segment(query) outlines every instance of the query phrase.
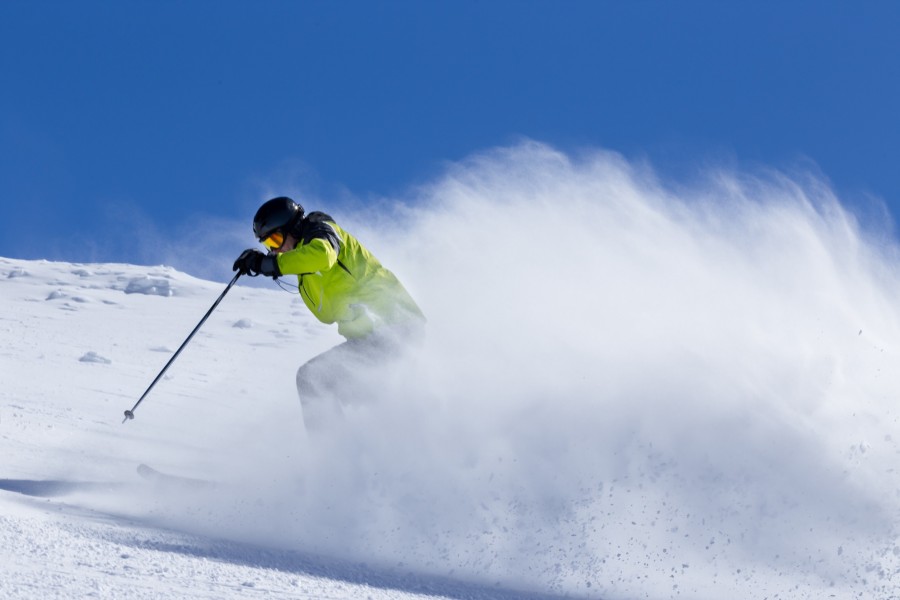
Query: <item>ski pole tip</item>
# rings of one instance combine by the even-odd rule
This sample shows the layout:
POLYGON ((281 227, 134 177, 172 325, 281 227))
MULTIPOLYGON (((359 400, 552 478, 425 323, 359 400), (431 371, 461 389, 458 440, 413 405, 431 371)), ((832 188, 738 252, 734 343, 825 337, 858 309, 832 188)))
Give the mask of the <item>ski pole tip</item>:
POLYGON ((130 420, 134 419, 134 415, 133 411, 129 410, 124 411, 125 419, 123 420, 123 424, 129 420, 130 420))

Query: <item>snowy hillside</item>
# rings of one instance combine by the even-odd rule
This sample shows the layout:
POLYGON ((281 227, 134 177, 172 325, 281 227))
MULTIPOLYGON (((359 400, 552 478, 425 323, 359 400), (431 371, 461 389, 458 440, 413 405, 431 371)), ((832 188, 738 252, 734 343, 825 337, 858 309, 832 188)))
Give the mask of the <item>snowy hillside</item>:
POLYGON ((329 598, 413 598, 422 593, 484 598, 510 598, 519 596, 447 579, 412 575, 408 568, 370 568, 357 562, 303 552, 304 542, 268 535, 298 515, 280 512, 287 493, 303 494, 299 460, 305 444, 299 405, 292 381, 296 365, 340 340, 334 332, 315 324, 298 298, 279 291, 235 287, 129 423, 122 425, 122 417, 225 286, 195 279, 166 267, 150 268, 110 264, 80 265, 0 259, 2 286, 2 386, 0 390, 0 453, 3 467, 0 488, 0 595, 5 598, 219 598, 240 597, 329 598), (146 462, 169 472, 215 480, 220 487, 199 490, 154 484, 137 475, 136 465, 146 462), (248 519, 234 530, 225 521, 248 519))
POLYGON ((652 178, 605 153, 573 161, 544 147, 526 146, 476 158, 422 193, 402 219, 344 221, 408 284, 429 318, 428 340, 406 364, 365 374, 360 392, 341 429, 319 440, 306 439, 293 380, 298 365, 340 341, 335 331, 316 322, 297 297, 270 285, 236 286, 127 424, 121 419, 225 286, 163 267, 0 260, 0 596, 8 598, 250 598, 647 598, 888 598, 900 595, 900 424, 896 407, 900 392, 900 279, 894 246, 860 229, 821 182, 725 176, 674 196, 652 178), (135 473, 142 462, 169 473, 216 482, 215 488, 155 486, 135 473))

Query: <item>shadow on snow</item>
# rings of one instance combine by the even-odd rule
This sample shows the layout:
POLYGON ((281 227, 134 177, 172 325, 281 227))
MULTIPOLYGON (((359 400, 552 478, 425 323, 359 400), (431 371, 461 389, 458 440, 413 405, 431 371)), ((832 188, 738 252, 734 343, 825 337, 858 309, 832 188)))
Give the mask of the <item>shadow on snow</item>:
POLYGON ((36 480, 14 479, 0 479, 0 489, 29 496, 50 498, 63 496, 79 492, 104 492, 119 491, 133 487, 133 483, 93 482, 62 480, 36 480))
POLYGON ((145 539, 138 536, 117 536, 115 541, 120 544, 142 549, 174 553, 257 568, 269 569, 287 573, 338 580, 351 584, 424 595, 440 596, 470 600, 559 600, 563 598, 579 598, 571 595, 556 595, 504 588, 497 584, 493 586, 456 580, 449 577, 404 571, 401 567, 396 568, 372 566, 365 563, 354 563, 334 558, 313 555, 291 550, 280 550, 222 540, 206 539, 170 531, 186 538, 184 543, 177 543, 145 539))

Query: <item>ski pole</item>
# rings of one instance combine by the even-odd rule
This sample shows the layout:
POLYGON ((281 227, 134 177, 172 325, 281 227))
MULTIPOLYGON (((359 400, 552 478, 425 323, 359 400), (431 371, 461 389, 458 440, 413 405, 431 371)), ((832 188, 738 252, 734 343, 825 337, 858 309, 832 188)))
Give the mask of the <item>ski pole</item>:
POLYGON ((134 412, 155 385, 167 370, 188 343, 219 304, 241 275, 241 271, 238 271, 225 289, 196 326, 176 351, 139 399, 131 409, 124 412, 125 417, 123 424, 130 419, 134 419, 134 412))

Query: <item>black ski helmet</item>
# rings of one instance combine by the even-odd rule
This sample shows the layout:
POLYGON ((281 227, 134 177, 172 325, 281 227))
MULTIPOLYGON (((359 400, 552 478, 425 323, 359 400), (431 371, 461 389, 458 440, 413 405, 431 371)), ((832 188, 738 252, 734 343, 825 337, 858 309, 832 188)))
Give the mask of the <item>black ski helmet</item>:
POLYGON ((273 233, 279 231, 289 234, 304 216, 304 210, 302 206, 290 198, 282 196, 271 199, 264 203, 258 210, 253 221, 253 228, 254 234, 258 240, 262 241, 273 233))

